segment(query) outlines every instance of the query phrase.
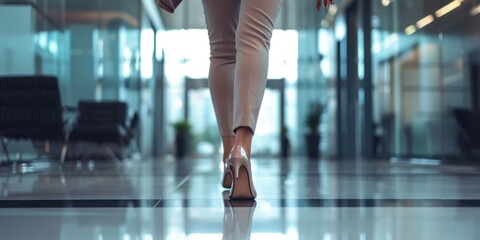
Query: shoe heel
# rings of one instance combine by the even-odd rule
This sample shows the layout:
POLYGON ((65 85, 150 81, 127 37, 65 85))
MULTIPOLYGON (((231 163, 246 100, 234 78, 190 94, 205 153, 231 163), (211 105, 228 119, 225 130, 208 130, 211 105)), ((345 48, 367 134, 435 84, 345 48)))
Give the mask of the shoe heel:
POLYGON ((231 161, 231 165, 232 169, 231 172, 233 173, 234 179, 235 180, 237 180, 239 176, 240 168, 244 166, 243 165, 241 162, 241 159, 232 159, 231 161))
POLYGON ((231 186, 233 181, 233 177, 231 172, 229 171, 231 170, 226 170, 226 172, 224 174, 222 181, 222 187, 227 188, 231 188, 231 186))
POLYGON ((256 191, 252 179, 251 175, 251 171, 246 159, 240 158, 232 158, 230 162, 230 169, 233 174, 233 182, 232 187, 230 191, 230 199, 256 199, 256 191))

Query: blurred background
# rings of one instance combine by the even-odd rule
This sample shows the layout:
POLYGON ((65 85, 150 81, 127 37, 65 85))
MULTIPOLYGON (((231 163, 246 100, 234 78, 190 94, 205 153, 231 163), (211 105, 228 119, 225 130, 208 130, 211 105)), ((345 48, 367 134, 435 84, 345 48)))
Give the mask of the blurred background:
MULTIPOLYGON (((309 153, 306 135, 313 124, 320 137, 319 145, 313 143, 320 153, 316 158, 362 158, 369 159, 399 157, 445 159, 455 161, 476 159, 480 143, 480 122, 476 120, 480 110, 480 0, 377 0, 355 1, 339 0, 328 10, 315 11, 314 1, 299 1, 285 0, 271 43, 269 77, 252 152, 258 156, 274 157, 283 155, 305 156, 309 153), (319 117, 317 123, 307 121, 312 115, 319 117)), ((153 0, 88 0, 76 1, 54 0, 0 0, 0 77, 48 75, 58 79, 60 103, 65 114, 75 115, 78 123, 81 102, 118 102, 126 105, 123 123, 128 134, 127 157, 138 155, 156 158, 177 153, 177 134, 183 127, 192 136, 185 153, 191 156, 215 156, 222 150, 208 88, 209 48, 201 1, 184 1, 173 15, 158 9, 153 0)), ((8 157, 13 161, 20 152, 35 152, 35 144, 25 138, 16 138, 2 132, 8 151, 3 148, 2 160, 8 157)), ((83 138, 72 134, 69 144, 83 138)), ((76 157, 72 146, 65 157, 76 157)), ((83 141, 97 142, 99 137, 87 138, 83 141)), ((4 86, 3 96, 10 91, 4 86)), ((9 115, 4 111, 0 117, 9 115)))

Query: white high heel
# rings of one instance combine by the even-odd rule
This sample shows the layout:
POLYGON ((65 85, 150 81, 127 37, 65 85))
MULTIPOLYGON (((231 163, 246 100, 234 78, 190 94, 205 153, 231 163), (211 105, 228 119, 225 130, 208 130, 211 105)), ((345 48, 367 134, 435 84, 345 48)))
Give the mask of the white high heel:
POLYGON ((228 164, 231 172, 233 175, 233 180, 229 198, 232 199, 255 199, 257 195, 255 187, 253 181, 251 171, 251 164, 243 147, 238 145, 233 147, 228 160, 228 164))
POLYGON ((231 188, 233 179, 233 176, 229 166, 228 159, 224 162, 224 171, 222 181, 222 187, 227 188, 231 188))

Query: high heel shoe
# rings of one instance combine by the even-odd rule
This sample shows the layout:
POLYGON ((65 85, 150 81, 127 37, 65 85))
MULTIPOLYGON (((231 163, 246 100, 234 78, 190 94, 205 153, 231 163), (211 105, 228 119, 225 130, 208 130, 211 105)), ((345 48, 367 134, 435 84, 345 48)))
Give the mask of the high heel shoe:
POLYGON ((231 173, 233 174, 233 181, 232 186, 230 192, 230 199, 255 199, 257 195, 252 178, 251 169, 251 165, 250 161, 247 156, 246 152, 242 146, 234 146, 230 154, 228 161, 231 173))
POLYGON ((232 172, 231 173, 230 168, 228 162, 228 158, 224 163, 224 172, 222 180, 222 187, 227 188, 231 188, 232 183, 233 179, 232 172))

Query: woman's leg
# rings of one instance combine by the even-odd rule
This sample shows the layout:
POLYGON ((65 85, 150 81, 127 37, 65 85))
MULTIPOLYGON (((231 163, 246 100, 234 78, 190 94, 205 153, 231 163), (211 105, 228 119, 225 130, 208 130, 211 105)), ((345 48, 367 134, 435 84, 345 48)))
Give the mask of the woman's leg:
POLYGON ((266 85, 268 70, 268 62, 270 43, 275 21, 282 6, 283 0, 241 0, 240 12, 236 34, 236 64, 234 80, 234 117, 233 130, 236 134, 235 145, 242 145, 250 156, 251 145, 266 85))
POLYGON ((209 83, 209 87, 220 133, 222 140, 224 152, 224 161, 228 156, 235 140, 235 136, 233 132, 233 113, 234 77, 236 61, 235 34, 238 24, 240 0, 203 0, 204 9, 210 44, 211 55, 210 60, 209 83))

